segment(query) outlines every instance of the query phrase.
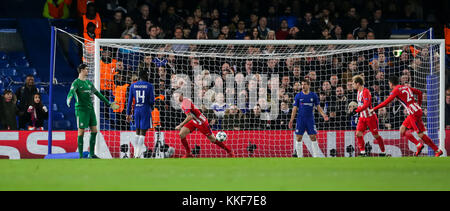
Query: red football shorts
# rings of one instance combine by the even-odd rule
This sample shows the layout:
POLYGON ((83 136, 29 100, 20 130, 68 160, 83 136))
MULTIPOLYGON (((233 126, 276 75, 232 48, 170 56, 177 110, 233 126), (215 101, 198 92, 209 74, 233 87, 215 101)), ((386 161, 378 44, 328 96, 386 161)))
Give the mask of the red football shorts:
POLYGON ((407 116, 407 117, 402 124, 404 126, 409 129, 411 129, 419 133, 422 132, 426 131, 424 124, 422 120, 422 110, 418 110, 418 111, 414 113, 407 116))
POLYGON ((369 131, 374 134, 378 133, 378 119, 376 115, 373 115, 369 117, 361 117, 359 118, 356 130, 359 131, 363 132, 366 131, 367 128, 369 128, 369 131))
POLYGON ((213 133, 209 125, 208 121, 202 122, 204 123, 200 125, 194 122, 194 120, 192 120, 183 126, 187 128, 192 132, 196 129, 206 136, 208 137, 209 136, 213 134, 213 133))

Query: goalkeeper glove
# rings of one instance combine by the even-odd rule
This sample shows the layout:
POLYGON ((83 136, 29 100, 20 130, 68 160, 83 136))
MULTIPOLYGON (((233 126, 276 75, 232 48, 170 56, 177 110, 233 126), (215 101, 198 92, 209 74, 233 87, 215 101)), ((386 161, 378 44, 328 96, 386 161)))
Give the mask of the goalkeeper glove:
POLYGON ((119 109, 119 105, 115 102, 114 102, 110 104, 111 109, 115 110, 118 109, 119 109))

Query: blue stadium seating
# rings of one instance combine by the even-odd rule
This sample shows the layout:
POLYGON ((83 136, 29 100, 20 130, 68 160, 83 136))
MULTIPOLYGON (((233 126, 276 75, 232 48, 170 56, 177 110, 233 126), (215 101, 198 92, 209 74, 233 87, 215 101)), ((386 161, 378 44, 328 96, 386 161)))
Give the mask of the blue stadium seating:
POLYGON ((8 60, 9 57, 8 57, 7 53, 3 52, 0 52, 0 60, 8 60))
POLYGON ((0 68, 9 68, 10 66, 10 64, 8 60, 0 60, 0 68))
POLYGON ((25 52, 18 51, 20 52, 12 52, 8 53, 10 61, 11 60, 22 59, 22 60, 27 58, 25 54, 25 52))
POLYGON ((6 68, 0 68, 0 75, 11 77, 9 76, 15 76, 17 75, 17 71, 16 68, 10 67, 6 68))
POLYGON ((18 72, 23 76, 31 75, 36 76, 37 76, 37 72, 35 68, 31 67, 24 67, 20 68, 17 68, 18 72))
POLYGON ((25 58, 17 58, 13 60, 11 60, 13 65, 14 66, 18 68, 26 68, 30 66, 29 62, 25 59, 27 58, 23 59, 25 58))
POLYGON ((64 120, 65 115, 61 112, 54 112, 53 115, 53 120, 55 121, 59 121, 64 120))
POLYGON ((61 120, 57 121, 53 121, 53 130, 63 130, 72 129, 72 125, 71 121, 67 120, 61 120))

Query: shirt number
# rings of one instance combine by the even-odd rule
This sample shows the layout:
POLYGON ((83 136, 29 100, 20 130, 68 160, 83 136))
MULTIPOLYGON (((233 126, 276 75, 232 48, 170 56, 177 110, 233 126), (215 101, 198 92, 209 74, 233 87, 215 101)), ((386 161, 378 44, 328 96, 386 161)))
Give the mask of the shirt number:
POLYGON ((413 95, 410 89, 406 89, 401 91, 403 92, 401 93, 406 93, 407 97, 407 102, 410 102, 413 98, 412 97, 413 95))
POLYGON ((142 90, 136 90, 136 104, 144 104, 145 102, 145 92, 142 90))

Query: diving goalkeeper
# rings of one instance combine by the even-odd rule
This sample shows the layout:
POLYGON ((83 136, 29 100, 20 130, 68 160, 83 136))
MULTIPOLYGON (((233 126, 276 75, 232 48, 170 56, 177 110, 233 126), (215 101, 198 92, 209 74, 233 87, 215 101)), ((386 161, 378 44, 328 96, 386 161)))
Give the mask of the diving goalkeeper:
POLYGON ((88 126, 91 130, 89 146, 90 147, 89 154, 89 158, 98 158, 94 153, 97 131, 97 122, 92 100, 92 94, 94 94, 105 103, 105 104, 113 109, 117 109, 118 107, 115 102, 111 103, 94 87, 94 85, 86 78, 89 72, 88 68, 86 64, 80 64, 77 69, 79 76, 72 84, 69 92, 67 98, 67 105, 69 108, 72 97, 75 97, 76 102, 75 105, 75 113, 77 121, 78 133, 78 149, 81 159, 83 152, 83 139, 85 130, 88 126))

